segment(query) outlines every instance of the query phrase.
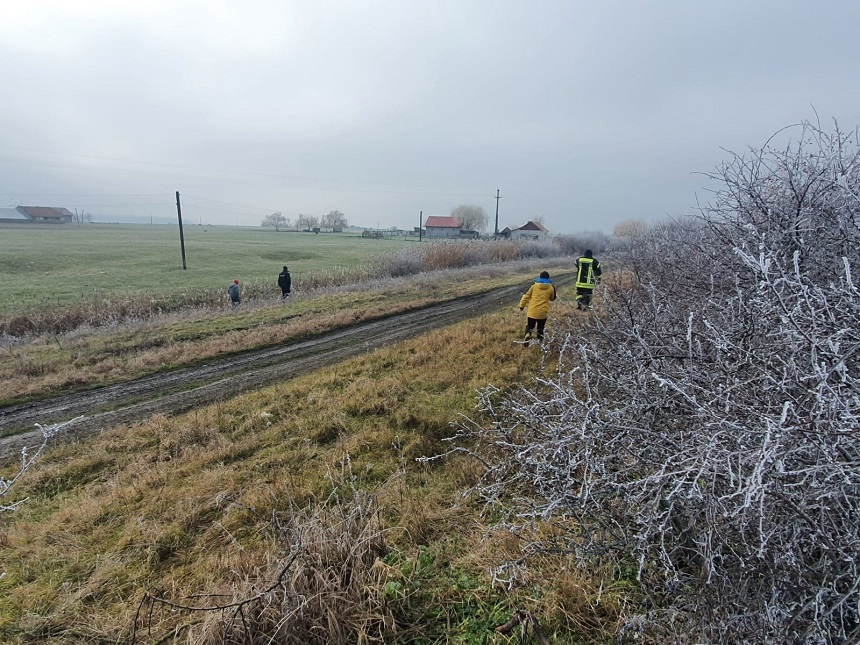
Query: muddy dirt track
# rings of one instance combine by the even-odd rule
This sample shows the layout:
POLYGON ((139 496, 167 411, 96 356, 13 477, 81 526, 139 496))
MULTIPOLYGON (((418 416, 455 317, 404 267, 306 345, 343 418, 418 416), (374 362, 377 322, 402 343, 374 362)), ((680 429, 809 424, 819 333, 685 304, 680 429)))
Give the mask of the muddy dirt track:
MULTIPOLYGON (((211 360, 206 363, 78 393, 64 395, 0 409, 0 460, 20 453, 22 446, 39 446, 42 438, 34 424, 39 423, 45 426, 84 416, 62 432, 66 438, 78 438, 117 425, 138 422, 157 414, 177 414, 252 390, 296 377, 374 349, 507 306, 514 307, 523 290, 522 284, 439 303, 423 308, 327 332, 322 336, 211 360)), ((555 281, 557 286, 569 282, 571 277, 555 281)))

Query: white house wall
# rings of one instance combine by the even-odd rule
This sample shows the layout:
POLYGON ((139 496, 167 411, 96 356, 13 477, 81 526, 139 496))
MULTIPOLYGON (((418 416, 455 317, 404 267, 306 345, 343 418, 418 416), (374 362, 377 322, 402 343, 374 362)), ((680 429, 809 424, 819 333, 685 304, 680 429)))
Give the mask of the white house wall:
POLYGON ((433 238, 442 239, 447 238, 460 238, 460 228, 432 227, 428 227, 426 230, 426 238, 433 238))

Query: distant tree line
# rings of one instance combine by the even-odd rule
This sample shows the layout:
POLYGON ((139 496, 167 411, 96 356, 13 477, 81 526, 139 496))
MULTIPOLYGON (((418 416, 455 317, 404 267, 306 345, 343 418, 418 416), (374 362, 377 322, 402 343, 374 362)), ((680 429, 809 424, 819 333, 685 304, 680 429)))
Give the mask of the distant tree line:
POLYGON ((280 212, 277 212, 267 215, 262 219, 261 226, 267 228, 273 228, 277 231, 290 229, 291 228, 308 231, 316 228, 327 229, 332 231, 341 230, 347 227, 348 223, 345 214, 338 210, 332 210, 327 214, 320 217, 315 215, 299 214, 294 223, 280 212))

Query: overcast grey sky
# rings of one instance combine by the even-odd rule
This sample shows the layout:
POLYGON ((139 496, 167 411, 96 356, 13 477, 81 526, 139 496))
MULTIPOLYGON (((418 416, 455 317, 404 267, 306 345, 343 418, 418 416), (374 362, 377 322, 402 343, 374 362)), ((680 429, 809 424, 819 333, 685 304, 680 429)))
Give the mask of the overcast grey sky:
POLYGON ((651 220, 691 211, 713 186, 699 173, 711 171, 726 155, 722 148, 738 151, 761 144, 779 128, 818 115, 828 130, 834 118, 848 131, 860 125, 860 1, 767 0, 537 1, 301 0, 0 0, 0 206, 47 205, 83 209, 95 215, 128 214, 175 218, 175 191, 182 193, 183 217, 195 223, 258 225, 264 214, 280 210, 288 217, 342 210, 353 225, 411 228, 427 215, 445 215, 462 202, 484 206, 493 229, 496 190, 500 189, 499 225, 516 227, 539 215, 553 233, 611 229, 630 217, 651 220))

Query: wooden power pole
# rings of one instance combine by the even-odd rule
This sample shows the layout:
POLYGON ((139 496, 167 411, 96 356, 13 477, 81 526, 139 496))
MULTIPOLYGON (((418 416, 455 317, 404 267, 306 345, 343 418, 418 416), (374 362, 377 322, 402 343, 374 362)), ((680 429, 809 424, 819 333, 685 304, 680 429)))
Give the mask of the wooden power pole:
POLYGON ((176 201, 178 217, 180 238, 181 246, 182 262, 182 266, 183 270, 186 270, 186 258, 184 242, 184 237, 182 219, 180 201, 180 195, 179 191, 176 191, 176 201))
POLYGON ((495 227, 494 236, 498 236, 499 232, 498 225, 498 220, 499 200, 501 199, 500 195, 500 191, 501 190, 497 189, 497 196, 495 197, 496 201, 495 222, 495 227))
POLYGON ((423 241, 422 240, 422 236, 423 228, 422 230, 423 222, 423 210, 419 212, 419 242, 423 241))

